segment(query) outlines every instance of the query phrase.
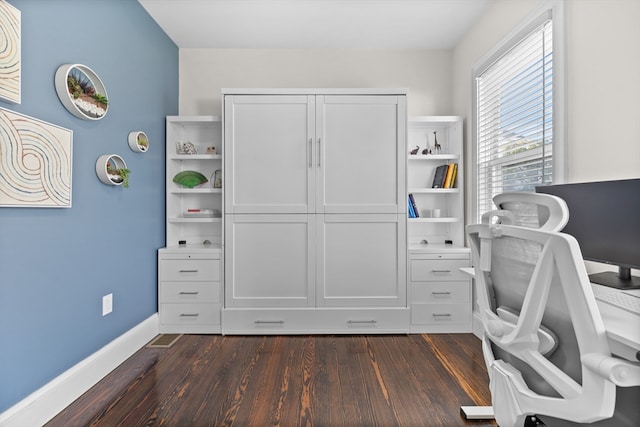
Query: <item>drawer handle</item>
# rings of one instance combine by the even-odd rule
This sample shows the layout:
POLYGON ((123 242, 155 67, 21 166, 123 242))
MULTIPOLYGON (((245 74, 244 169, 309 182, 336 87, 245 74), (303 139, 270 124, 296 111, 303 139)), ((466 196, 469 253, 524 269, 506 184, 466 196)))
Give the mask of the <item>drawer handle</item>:
POLYGON ((197 317, 200 315, 197 313, 182 313, 181 312, 180 317, 197 317))
POLYGON ((378 322, 375 320, 348 320, 347 323, 350 324, 375 324, 378 322))
POLYGON ((283 324, 286 323, 282 320, 276 320, 272 321, 268 320, 257 320, 253 322, 255 323, 254 324, 260 325, 261 324, 283 324))
POLYGON ((196 269, 194 270, 179 270, 180 273, 196 273, 199 271, 196 269))
POLYGON ((196 295, 200 292, 196 291, 192 291, 188 292, 186 291, 182 291, 178 293, 181 295, 196 295))
POLYGON ((432 294, 435 295, 449 295, 452 293, 449 291, 432 291, 432 294))
POLYGON ((437 270, 433 269, 432 272, 435 273, 451 273, 451 270, 437 270))
POLYGON ((433 313, 432 316, 435 317, 451 317, 451 314, 449 313, 433 313))

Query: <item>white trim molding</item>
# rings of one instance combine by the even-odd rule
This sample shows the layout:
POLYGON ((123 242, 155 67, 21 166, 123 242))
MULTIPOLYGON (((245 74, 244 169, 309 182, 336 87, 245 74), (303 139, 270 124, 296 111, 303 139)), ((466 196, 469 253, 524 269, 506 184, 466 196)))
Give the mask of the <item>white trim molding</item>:
POLYGON ((158 314, 155 313, 99 350, 61 374, 16 404, 0 414, 0 427, 17 427, 43 425, 97 383, 114 369, 146 344, 158 334, 158 314))
POLYGON ((473 64, 471 72, 471 141, 466 147, 470 148, 472 160, 471 177, 471 222, 475 222, 478 216, 477 207, 477 175, 478 171, 477 140, 477 86, 476 77, 512 47, 535 27, 550 18, 552 19, 553 37, 553 148, 553 184, 566 183, 569 168, 568 157, 567 97, 567 65, 565 4, 564 0, 546 0, 537 8, 493 48, 473 64))

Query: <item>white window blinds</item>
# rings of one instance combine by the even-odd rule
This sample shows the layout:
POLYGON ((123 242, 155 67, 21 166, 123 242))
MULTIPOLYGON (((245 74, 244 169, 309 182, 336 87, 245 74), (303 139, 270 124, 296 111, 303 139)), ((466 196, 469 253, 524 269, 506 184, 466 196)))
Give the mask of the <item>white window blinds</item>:
POLYGON ((550 18, 515 44, 476 76, 476 110, 477 187, 476 212, 478 221, 482 213, 493 209, 492 198, 497 194, 509 191, 535 191, 535 185, 551 184, 553 169, 553 57, 552 26, 550 18))

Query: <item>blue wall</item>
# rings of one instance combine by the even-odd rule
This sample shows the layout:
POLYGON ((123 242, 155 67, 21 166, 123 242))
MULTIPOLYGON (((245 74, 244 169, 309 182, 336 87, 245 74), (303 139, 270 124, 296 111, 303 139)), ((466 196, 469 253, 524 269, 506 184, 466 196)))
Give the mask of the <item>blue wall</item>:
POLYGON ((0 106, 73 130, 72 208, 0 208, 0 412, 7 409, 156 312, 157 248, 164 246, 164 152, 165 116, 178 113, 178 49, 136 0, 9 0, 22 14, 22 103, 16 104, 0 101, 0 106), (53 79, 56 69, 65 62, 87 65, 100 76, 106 88, 110 103, 107 115, 99 121, 81 120, 70 114, 57 99, 53 79), (120 154, 132 171, 129 189, 104 185, 96 178, 95 163, 100 154, 120 154), (127 145, 128 132, 143 130, 151 140, 147 153, 134 153, 127 145), (114 311, 102 317, 102 296, 113 292, 114 311))

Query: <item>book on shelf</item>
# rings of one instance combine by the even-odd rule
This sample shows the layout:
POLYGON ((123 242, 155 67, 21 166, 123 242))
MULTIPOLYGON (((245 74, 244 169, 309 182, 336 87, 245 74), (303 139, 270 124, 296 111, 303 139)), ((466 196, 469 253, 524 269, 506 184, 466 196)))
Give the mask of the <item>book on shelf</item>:
POLYGON ((414 196, 410 192, 409 196, 410 204, 411 204, 414 215, 414 218, 418 218, 419 216, 419 211, 416 204, 414 196))
POLYGON ((411 218, 416 218, 411 201, 411 200, 408 196, 407 200, 408 206, 407 204, 408 210, 408 217, 411 218))
POLYGON ((432 186, 432 188, 443 188, 443 185, 446 178, 446 173, 448 169, 448 165, 444 164, 446 165, 441 165, 437 167, 434 174, 434 178, 432 186))
POLYGON ((454 168, 455 163, 449 163, 447 167, 447 170, 445 180, 443 185, 442 188, 451 188, 451 182, 453 174, 454 168))
POLYGON ((449 188, 455 188, 456 181, 458 170, 458 164, 456 163, 454 163, 454 168, 449 188))

